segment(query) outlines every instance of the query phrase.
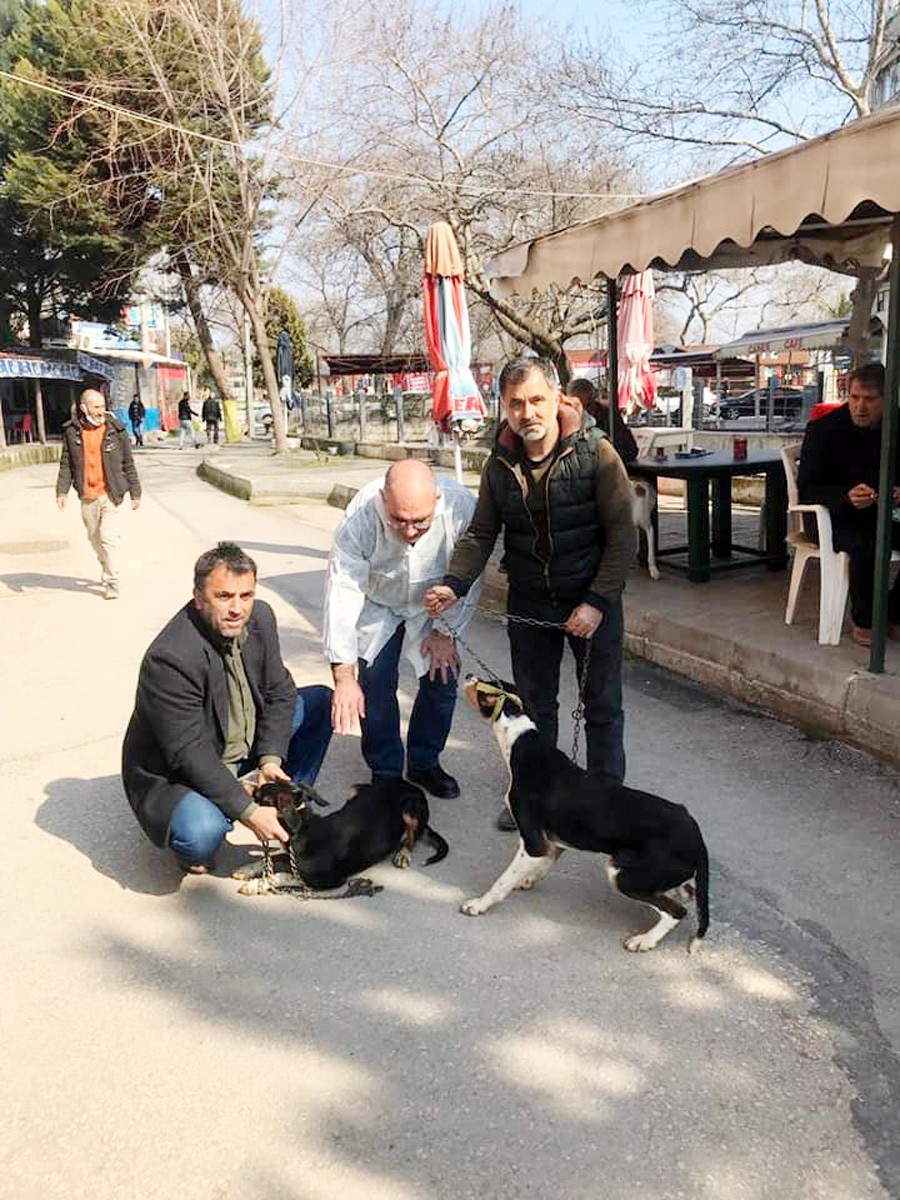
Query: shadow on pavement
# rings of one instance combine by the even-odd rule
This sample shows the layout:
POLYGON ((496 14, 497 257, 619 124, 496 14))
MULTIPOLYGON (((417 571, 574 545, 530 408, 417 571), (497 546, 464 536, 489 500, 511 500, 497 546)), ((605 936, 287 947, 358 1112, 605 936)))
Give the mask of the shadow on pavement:
POLYGON ((89 859, 95 870, 113 880, 126 890, 153 895, 164 895, 178 891, 183 877, 172 856, 153 846, 142 833, 124 795, 120 778, 116 775, 91 779, 63 778, 48 782, 45 798, 34 819, 40 829, 71 844, 89 859))
POLYGON ((102 593, 103 587, 98 581, 75 577, 60 576, 29 572, 0 575, 0 582, 14 592, 22 593, 28 590, 44 589, 102 593))

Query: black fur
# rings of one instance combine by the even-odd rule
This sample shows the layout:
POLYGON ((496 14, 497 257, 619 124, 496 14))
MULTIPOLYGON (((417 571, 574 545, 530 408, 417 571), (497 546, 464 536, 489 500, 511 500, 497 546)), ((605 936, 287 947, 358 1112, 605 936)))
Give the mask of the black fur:
POLYGON ((388 779, 358 786, 342 808, 326 816, 317 816, 310 811, 310 803, 323 803, 315 790, 306 786, 277 781, 263 785, 254 794, 258 803, 276 807, 281 821, 290 834, 298 873, 309 887, 320 890, 339 887, 351 876, 372 866, 405 846, 410 852, 423 834, 436 851, 424 865, 441 861, 448 853, 448 843, 429 826, 429 810, 424 790, 403 779, 388 779))
MULTIPOLYGON (((608 855, 619 870, 615 885, 619 891, 682 920, 687 913, 682 903, 664 893, 695 878, 699 940, 709 927, 709 866, 707 849, 697 822, 684 806, 584 770, 556 748, 541 742, 535 729, 524 732, 513 743, 510 759, 511 784, 508 801, 528 856, 541 857, 553 852, 554 844, 608 855)), ((512 684, 498 681, 504 692, 502 714, 511 720, 522 715, 523 708, 512 684)), ((492 720, 497 697, 475 691, 475 699, 482 716, 492 720)), ((477 689, 478 681, 471 676, 466 684, 477 689)))

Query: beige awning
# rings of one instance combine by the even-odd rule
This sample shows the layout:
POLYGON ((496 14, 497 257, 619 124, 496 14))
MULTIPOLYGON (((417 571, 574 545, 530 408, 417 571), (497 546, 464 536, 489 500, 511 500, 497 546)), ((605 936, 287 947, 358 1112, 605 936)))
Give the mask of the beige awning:
POLYGON ((554 285, 564 288, 577 281, 587 282, 598 277, 612 278, 651 267, 663 270, 698 270, 757 265, 798 259, 850 274, 880 266, 892 215, 900 211, 900 106, 893 106, 815 139, 654 196, 624 210, 510 247, 489 261, 486 269, 496 293, 527 295, 554 285))

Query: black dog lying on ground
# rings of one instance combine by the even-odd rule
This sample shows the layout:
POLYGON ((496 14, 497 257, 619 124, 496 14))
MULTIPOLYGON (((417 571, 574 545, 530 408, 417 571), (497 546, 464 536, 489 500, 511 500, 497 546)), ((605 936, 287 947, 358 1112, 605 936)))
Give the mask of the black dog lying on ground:
MULTIPOLYGON (((290 835, 290 855, 286 846, 271 855, 278 887, 298 883, 291 869, 291 856, 301 882, 315 891, 341 887, 350 877, 391 855, 395 867, 409 868, 415 843, 424 835, 436 852, 425 862, 426 866, 442 860, 448 854, 448 843, 430 827, 428 803, 423 789, 400 778, 359 785, 341 809, 324 817, 312 814, 311 805, 325 803, 313 788, 284 781, 271 782, 258 787, 254 795, 257 803, 276 807, 280 820, 290 835)), ((249 882, 241 891, 250 894, 271 890, 260 862, 235 871, 234 877, 249 882)))
POLYGON ((696 950, 709 925, 708 855, 699 826, 685 807, 585 771, 555 747, 542 743, 512 684, 467 677, 465 690, 468 700, 491 725, 510 772, 510 785, 506 799, 522 839, 514 859, 484 895, 463 902, 461 912, 473 916, 482 914, 516 890, 529 889, 546 876, 566 847, 610 855, 607 872, 610 885, 622 893, 654 908, 659 918, 649 930, 626 938, 624 948, 635 953, 650 950, 686 916, 685 901, 696 900, 699 928, 688 949, 696 950))

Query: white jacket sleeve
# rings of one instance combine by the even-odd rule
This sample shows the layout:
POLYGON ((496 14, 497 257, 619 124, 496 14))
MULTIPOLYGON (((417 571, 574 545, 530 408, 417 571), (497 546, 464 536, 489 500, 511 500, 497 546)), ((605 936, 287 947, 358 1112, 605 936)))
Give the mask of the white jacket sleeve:
MULTIPOLYGON (((477 578, 463 598, 449 608, 441 619, 453 634, 462 634, 474 614, 480 594, 483 578, 483 572, 477 578)), ((454 516, 456 525, 454 544, 468 528, 477 504, 476 499, 467 489, 458 500, 455 506, 454 516)))
POLYGON ((329 558, 325 591, 323 625, 323 646, 326 659, 331 663, 356 664, 358 657, 357 625, 366 601, 365 590, 369 574, 369 561, 374 550, 375 531, 364 510, 359 510, 344 521, 335 534, 329 558))

